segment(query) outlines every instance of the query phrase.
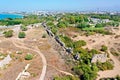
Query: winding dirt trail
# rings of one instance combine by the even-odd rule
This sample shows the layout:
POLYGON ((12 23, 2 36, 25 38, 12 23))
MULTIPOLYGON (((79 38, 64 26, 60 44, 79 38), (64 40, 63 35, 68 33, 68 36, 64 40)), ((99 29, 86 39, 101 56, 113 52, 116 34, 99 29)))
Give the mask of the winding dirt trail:
POLYGON ((24 46, 24 44, 19 42, 15 39, 12 38, 11 40, 12 42, 16 47, 30 50, 36 52, 41 56, 43 65, 42 72, 40 77, 39 80, 44 80, 46 74, 47 68, 47 62, 45 56, 41 53, 37 47, 36 45, 36 49, 32 49, 24 46), (17 42, 21 44, 23 45, 21 46, 17 45, 16 41, 17 42))
POLYGON ((74 76, 74 75, 70 73, 59 69, 54 66, 48 64, 48 66, 52 67, 53 68, 57 71, 66 75, 73 76, 74 76))
POLYGON ((40 77, 39 80, 44 80, 45 78, 45 77, 47 70, 47 65, 53 68, 57 71, 66 75, 73 76, 74 76, 74 75, 70 73, 59 69, 54 66, 47 64, 47 61, 44 55, 40 52, 38 47, 36 46, 35 45, 35 49, 26 47, 25 44, 19 41, 17 40, 19 39, 13 38, 11 40, 14 45, 19 48, 26 49, 36 52, 41 56, 43 65, 42 72, 40 77), (18 45, 19 44, 21 45, 18 45))

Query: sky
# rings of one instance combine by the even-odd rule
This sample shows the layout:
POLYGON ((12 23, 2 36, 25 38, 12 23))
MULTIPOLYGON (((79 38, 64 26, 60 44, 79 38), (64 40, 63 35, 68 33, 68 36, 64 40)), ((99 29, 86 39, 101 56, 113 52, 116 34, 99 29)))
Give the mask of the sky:
POLYGON ((9 11, 34 11, 43 10, 58 11, 68 11, 66 10, 71 11, 89 11, 94 10, 94 11, 98 10, 103 11, 120 11, 120 0, 0 0, 0 12, 9 11))

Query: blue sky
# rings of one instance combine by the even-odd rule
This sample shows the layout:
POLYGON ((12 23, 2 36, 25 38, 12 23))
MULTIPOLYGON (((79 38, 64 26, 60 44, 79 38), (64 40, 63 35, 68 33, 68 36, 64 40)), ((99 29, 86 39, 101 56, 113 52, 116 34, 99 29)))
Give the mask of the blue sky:
POLYGON ((114 11, 112 10, 116 11, 120 11, 120 0, 0 0, 0 9, 1 13, 3 11, 29 11, 44 10, 63 10, 61 11, 66 10, 74 10, 78 11, 77 10, 81 11, 92 10, 105 10, 114 11))

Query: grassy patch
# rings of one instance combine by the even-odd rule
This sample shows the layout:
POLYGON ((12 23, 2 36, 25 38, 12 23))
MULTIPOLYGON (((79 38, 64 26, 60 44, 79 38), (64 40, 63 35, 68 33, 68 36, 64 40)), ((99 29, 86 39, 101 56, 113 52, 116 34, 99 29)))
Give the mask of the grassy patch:
POLYGON ((91 31, 100 30, 104 30, 104 28, 102 27, 99 28, 91 27, 90 28, 86 27, 87 28, 83 28, 82 30, 87 31, 91 31))

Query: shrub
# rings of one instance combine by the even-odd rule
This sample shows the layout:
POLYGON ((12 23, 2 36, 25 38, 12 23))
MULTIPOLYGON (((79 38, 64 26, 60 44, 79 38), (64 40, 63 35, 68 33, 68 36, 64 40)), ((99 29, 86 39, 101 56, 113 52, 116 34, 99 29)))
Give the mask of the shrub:
POLYGON ((23 31, 27 31, 27 27, 23 25, 21 27, 22 32, 23 31))
POLYGON ((58 30, 57 28, 53 27, 51 29, 52 33, 56 35, 58 30))
POLYGON ((103 24, 99 24, 99 23, 94 26, 97 28, 104 27, 104 25, 103 24))
POLYGON ((108 61, 104 63, 98 62, 97 61, 97 66, 99 69, 104 71, 105 70, 112 70, 114 66, 112 65, 114 64, 112 64, 108 61))
POLYGON ((59 76, 53 78, 55 79, 52 80, 80 80, 78 78, 73 76, 74 77, 70 76, 66 76, 58 77, 59 76))
POLYGON ((79 47, 85 46, 86 44, 87 43, 83 40, 79 40, 79 41, 74 42, 74 48, 79 47))
POLYGON ((60 35, 59 38, 60 36, 61 41, 63 41, 64 42, 66 47, 71 47, 72 48, 73 47, 73 43, 72 39, 67 36, 60 35))
POLYGON ((25 38, 26 35, 25 32, 19 32, 19 33, 18 37, 21 38, 25 38))
POLYGON ((90 27, 90 25, 86 23, 81 23, 77 25, 77 28, 83 29, 82 28, 90 27))
POLYGON ((103 45, 102 44, 101 51, 106 51, 108 49, 107 46, 103 45))
POLYGON ((88 65, 84 64, 80 64, 80 65, 74 67, 73 69, 76 74, 76 71, 78 75, 82 77, 81 78, 80 80, 95 80, 96 76, 97 78, 97 73, 98 69, 96 65, 93 65, 93 67, 91 67, 88 65), (94 68, 94 69, 93 70, 93 68, 94 68))
POLYGON ((3 33, 5 36, 6 37, 12 37, 13 35, 13 30, 8 30, 10 31, 6 31, 3 33))
POLYGON ((49 21, 49 23, 48 21, 46 25, 49 26, 54 26, 54 23, 51 21, 49 21))
POLYGON ((68 23, 64 21, 65 22, 62 21, 60 22, 56 25, 60 28, 66 28, 68 25, 68 23))
POLYGON ((46 38, 46 34, 44 34, 43 33, 42 38, 46 38))
POLYGON ((100 52, 95 49, 92 49, 90 52, 93 54, 98 54, 100 52))
POLYGON ((33 55, 32 54, 28 54, 25 56, 25 60, 32 60, 33 59, 33 55))
POLYGON ((116 77, 117 80, 120 80, 120 76, 118 74, 116 77))

